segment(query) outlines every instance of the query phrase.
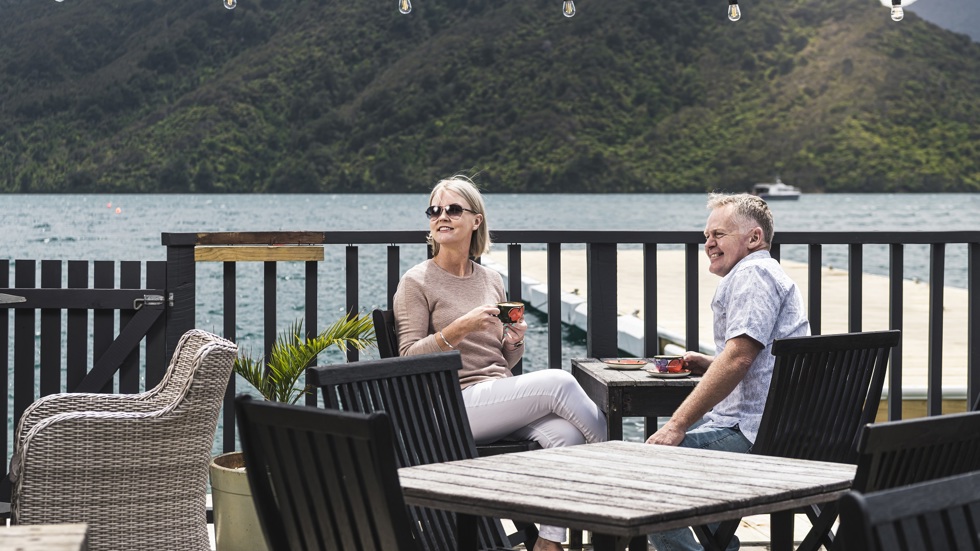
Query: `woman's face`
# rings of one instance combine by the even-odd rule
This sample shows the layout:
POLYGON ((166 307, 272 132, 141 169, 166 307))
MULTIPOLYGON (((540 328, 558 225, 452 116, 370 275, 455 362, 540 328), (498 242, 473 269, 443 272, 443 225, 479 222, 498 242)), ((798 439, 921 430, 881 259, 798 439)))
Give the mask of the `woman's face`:
POLYGON ((484 216, 464 210, 458 219, 452 219, 447 213, 445 207, 455 204, 471 210, 472 206, 460 195, 448 189, 440 189, 432 198, 430 205, 443 207, 439 215, 429 220, 431 234, 434 241, 441 247, 455 248, 468 255, 472 235, 482 222, 484 216))

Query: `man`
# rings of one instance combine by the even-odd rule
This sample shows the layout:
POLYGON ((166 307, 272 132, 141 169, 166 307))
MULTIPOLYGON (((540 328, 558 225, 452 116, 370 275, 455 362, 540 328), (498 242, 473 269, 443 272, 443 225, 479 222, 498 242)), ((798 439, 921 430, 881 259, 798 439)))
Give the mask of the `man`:
MULTIPOLYGON (((763 199, 747 194, 732 195, 710 194, 707 205, 711 211, 705 227, 705 251, 710 261, 709 272, 722 277, 712 301, 715 356, 688 351, 683 358, 692 372, 705 374, 702 381, 676 410, 668 422, 648 439, 646 443, 746 452, 750 449, 757 435, 768 392, 775 360, 771 353, 773 339, 808 335, 810 331, 802 296, 796 285, 769 254, 774 231, 772 215, 763 199)), ((658 551, 702 550, 689 528, 649 535, 649 539, 658 551)), ((739 549, 736 537, 727 549, 739 549)))

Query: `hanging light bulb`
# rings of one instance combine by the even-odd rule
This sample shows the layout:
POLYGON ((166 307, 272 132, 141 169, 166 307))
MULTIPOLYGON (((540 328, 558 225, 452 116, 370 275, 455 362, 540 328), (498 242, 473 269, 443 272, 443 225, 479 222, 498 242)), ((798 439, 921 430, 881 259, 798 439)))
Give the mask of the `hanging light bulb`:
POLYGON ((741 17, 741 12, 737 0, 729 0, 728 14, 728 18, 733 22, 738 21, 741 17))
POLYGON ((891 15, 891 19, 896 22, 901 21, 904 17, 904 11, 901 4, 901 0, 892 0, 891 15))
POLYGON ((573 17, 576 13, 576 8, 574 4, 573 0, 564 0, 563 5, 563 15, 569 18, 573 17))
POLYGON ((234 9, 237 5, 237 0, 223 0, 223 4, 225 8, 230 10, 234 9))
POLYGON ((405 14, 409 14, 412 10, 412 5, 410 0, 399 0, 399 9, 400 13, 405 14))

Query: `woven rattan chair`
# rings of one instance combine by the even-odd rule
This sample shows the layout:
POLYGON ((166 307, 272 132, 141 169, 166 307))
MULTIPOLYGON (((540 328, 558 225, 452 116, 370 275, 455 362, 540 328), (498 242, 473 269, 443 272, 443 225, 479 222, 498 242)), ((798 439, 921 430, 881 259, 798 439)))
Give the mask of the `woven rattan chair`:
POLYGON ((25 411, 17 430, 10 475, 13 485, 12 520, 18 524, 88 523, 90 551, 210 550, 205 511, 209 463, 219 412, 237 351, 236 344, 204 331, 191 330, 181 338, 162 383, 150 391, 133 395, 91 394, 53 394, 40 399, 25 411))

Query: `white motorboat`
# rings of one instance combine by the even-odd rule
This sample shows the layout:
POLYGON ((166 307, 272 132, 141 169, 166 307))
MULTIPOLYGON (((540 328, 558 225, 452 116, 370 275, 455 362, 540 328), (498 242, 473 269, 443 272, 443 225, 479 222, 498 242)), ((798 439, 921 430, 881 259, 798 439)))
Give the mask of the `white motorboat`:
POLYGON ((758 183, 753 186, 752 193, 767 201, 774 200, 798 200, 802 193, 800 189, 794 186, 784 183, 777 177, 775 183, 758 183))

